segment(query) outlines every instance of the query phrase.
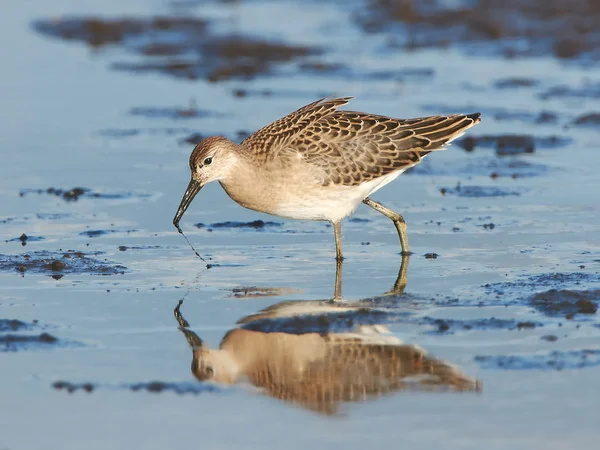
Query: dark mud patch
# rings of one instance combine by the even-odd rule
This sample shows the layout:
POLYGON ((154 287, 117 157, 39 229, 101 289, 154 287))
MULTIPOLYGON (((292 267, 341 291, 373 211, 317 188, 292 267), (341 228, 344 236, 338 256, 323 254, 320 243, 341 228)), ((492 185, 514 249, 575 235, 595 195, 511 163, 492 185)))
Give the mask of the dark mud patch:
POLYGON ((258 287, 254 286, 248 286, 246 287, 238 287, 230 289, 230 297, 241 299, 244 298, 253 298, 272 297, 288 295, 298 291, 287 288, 258 287))
MULTIPOLYGON (((381 326, 398 320, 399 313, 365 307, 348 308, 341 305, 339 311, 318 312, 306 313, 299 312, 288 316, 278 316, 278 311, 266 309, 256 314, 240 319, 237 323, 242 325, 244 329, 268 333, 273 332, 279 332, 291 334, 323 333, 338 332, 350 332, 355 331, 357 326, 381 326)), ((337 305, 332 304, 327 305, 335 309, 337 305)))
POLYGON ((62 381, 57 381, 52 384, 52 389, 64 391, 70 394, 79 391, 90 393, 101 389, 108 390, 125 390, 133 392, 142 392, 158 394, 161 393, 190 394, 196 395, 211 392, 220 392, 223 390, 215 385, 208 383, 184 383, 155 381, 116 385, 105 384, 89 382, 78 383, 60 380, 62 381))
POLYGON ((192 133, 186 137, 179 140, 180 145, 189 144, 196 146, 194 145, 196 145, 203 140, 206 136, 199 133, 192 133))
POLYGON ((556 99, 572 100, 587 99, 600 99, 600 82, 591 83, 587 82, 580 86, 576 87, 569 86, 565 84, 553 86, 537 95, 543 100, 556 99))
POLYGON ((516 370, 560 370, 579 369, 592 367, 600 365, 600 350, 592 349, 581 349, 583 350, 563 351, 553 351, 545 354, 523 355, 476 356, 475 360, 485 369, 516 370))
POLYGON ((407 171, 406 174, 423 175, 445 175, 488 176, 492 179, 505 178, 510 178, 514 179, 536 177, 548 174, 549 168, 544 164, 534 163, 517 158, 498 158, 494 156, 481 154, 479 156, 472 158, 465 162, 451 162, 443 166, 436 165, 433 159, 425 159, 422 163, 407 171))
MULTIPOLYGON (((71 274, 110 275, 122 274, 126 273, 127 268, 123 266, 106 260, 102 261, 78 251, 69 250, 65 252, 55 252, 41 251, 28 253, 19 255, 0 255, 0 271, 9 272, 15 272, 23 275, 27 273, 49 275, 56 279, 59 279, 66 275, 71 274)), ((98 257, 98 252, 93 255, 98 257)))
POLYGON ((53 348, 70 348, 79 347, 83 345, 77 342, 60 339, 46 332, 42 332, 38 334, 31 334, 32 331, 43 329, 48 327, 40 325, 38 320, 28 323, 15 319, 0 319, 0 352, 12 352, 34 350, 43 350, 53 348), (23 332, 30 332, 26 334, 23 332))
POLYGON ((393 70, 367 70, 364 68, 351 67, 342 63, 329 63, 316 60, 318 61, 309 61, 299 64, 298 68, 301 73, 317 76, 325 75, 328 77, 339 77, 345 80, 380 81, 394 81, 399 83, 416 82, 429 82, 435 77, 435 69, 428 67, 414 67, 400 68, 393 70))
POLYGON ((542 313, 549 316, 563 316, 569 319, 573 318, 576 314, 586 314, 591 315, 596 313, 598 309, 598 301, 600 301, 600 289, 583 291, 551 289, 545 292, 538 293, 531 297, 530 305, 542 313))
POLYGON ((97 135, 107 138, 114 139, 124 139, 142 135, 157 136, 157 135, 164 136, 182 135, 190 133, 192 129, 181 127, 150 127, 146 128, 139 128, 121 129, 113 128, 101 130, 97 132, 97 135))
POLYGON ((129 112, 130 115, 137 116, 141 116, 147 118, 166 118, 175 120, 180 119, 202 118, 219 116, 217 113, 207 110, 196 108, 195 101, 191 101, 190 107, 184 108, 180 108, 174 107, 170 108, 166 107, 138 107, 132 108, 129 112))
POLYGON ((485 118, 492 118, 497 121, 504 121, 527 122, 535 125, 552 124, 558 123, 561 116, 558 112, 548 111, 544 110, 540 111, 533 111, 521 109, 512 109, 501 107, 495 107, 484 105, 473 106, 471 105, 463 105, 427 104, 422 107, 434 114, 454 114, 461 111, 480 111, 485 118))
POLYGON ((0 333, 10 331, 27 331, 35 328, 40 326, 38 321, 36 320, 30 323, 24 322, 17 319, 0 319, 0 333))
POLYGON ((78 234, 81 236, 85 236, 86 237, 93 238, 105 236, 110 234, 119 233, 124 233, 128 234, 138 231, 136 230, 115 230, 112 229, 108 230, 87 230, 78 234))
POLYGON ((576 126, 589 127, 594 128, 600 131, 600 113, 596 112, 592 113, 589 113, 578 116, 572 123, 572 125, 576 126))
POLYGON ((484 318, 486 319, 469 319, 465 320, 457 319, 447 319, 426 317, 422 317, 417 320, 418 325, 435 326, 434 334, 451 334, 458 331, 485 330, 497 330, 501 329, 510 330, 516 330, 529 329, 537 327, 543 327, 543 323, 530 321, 519 321, 512 319, 484 318))
POLYGON ((82 187, 76 187, 68 190, 52 187, 45 189, 36 189, 26 188, 21 190, 19 194, 21 198, 30 194, 36 194, 40 195, 45 194, 55 196, 69 202, 77 201, 81 198, 109 199, 112 200, 120 200, 132 198, 147 198, 151 196, 147 194, 121 193, 108 193, 96 192, 91 189, 82 187))
POLYGON ((503 78, 495 81, 494 86, 499 89, 508 89, 525 88, 534 87, 539 85, 539 80, 531 78, 513 77, 503 78))
POLYGON ((367 223, 371 222, 371 219, 358 217, 352 217, 348 219, 347 218, 346 222, 351 223, 367 223))
POLYGON ((48 347, 65 346, 55 337, 45 332, 37 335, 6 334, 0 335, 0 349, 5 352, 13 352, 25 350, 39 349, 48 347))
POLYGON ((531 276, 521 276, 515 281, 485 284, 483 287, 487 295, 492 295, 497 299, 504 299, 507 304, 523 304, 534 307, 544 314, 551 316, 565 316, 572 313, 577 314, 578 307, 584 310, 591 310, 587 299, 597 306, 599 289, 581 290, 581 287, 588 288, 592 286, 600 286, 600 274, 587 272, 573 272, 571 273, 549 273, 531 276), (579 306, 575 306, 579 300, 584 300, 579 306), (536 304, 532 304, 537 295, 536 304), (542 288, 548 291, 540 292, 542 288))
POLYGON ((71 217, 71 214, 67 213, 36 213, 36 217, 39 219, 44 220, 58 220, 65 219, 71 217))
POLYGON ((162 247, 157 245, 137 246, 128 246, 122 245, 118 247, 118 250, 124 252, 124 251, 133 250, 142 250, 157 249, 164 248, 162 247))
POLYGON ((27 235, 23 233, 18 237, 17 237, 4 241, 7 242, 21 242, 21 246, 26 246, 28 242, 36 242, 44 240, 46 238, 39 236, 35 236, 27 235))
POLYGON ((462 185, 458 185, 455 187, 444 187, 440 188, 440 193, 443 195, 450 195, 468 198, 487 198, 496 197, 519 196, 528 192, 528 189, 516 187, 511 188, 492 186, 462 185))
POLYGON ((96 17, 73 17, 51 20, 38 20, 33 25, 38 32, 50 37, 83 42, 93 47, 99 47, 107 45, 121 46, 137 58, 133 61, 113 64, 113 68, 137 73, 154 72, 185 79, 203 79, 214 82, 232 79, 252 79, 258 76, 270 74, 280 65, 323 53, 320 49, 271 41, 256 36, 235 34, 224 35, 216 34, 206 20, 190 17, 170 17, 105 19, 96 17))
POLYGON ((525 111, 502 110, 502 109, 495 112, 493 116, 496 121, 509 121, 528 122, 536 125, 547 124, 557 124, 559 120, 559 116, 557 113, 549 111, 542 111, 537 113, 525 111))
POLYGON ((394 37, 388 44, 392 47, 401 47, 409 50, 423 48, 445 48, 452 45, 458 46, 472 53, 502 55, 508 57, 552 55, 562 59, 600 60, 600 8, 596 2, 585 0, 530 0, 525 2, 520 0, 507 0, 500 2, 493 0, 485 0, 444 2, 440 0, 421 2, 390 0, 363 0, 367 4, 360 8, 355 15, 357 21, 366 32, 394 31, 394 37))
POLYGON ((267 221, 259 220, 248 222, 241 222, 233 221, 219 222, 208 225, 207 224, 199 223, 195 224, 194 226, 200 229, 205 229, 208 231, 212 231, 216 229, 238 229, 255 230, 260 231, 271 228, 278 228, 282 226, 282 223, 278 222, 267 221))
POLYGON ((32 350, 41 350, 53 348, 79 347, 83 345, 73 341, 62 340, 46 332, 42 332, 38 334, 35 333, 50 327, 40 324, 37 320, 30 322, 25 322, 15 319, 0 319, 0 352, 12 352, 32 350))
POLYGON ((506 156, 533 153, 537 150, 542 149, 555 149, 567 146, 572 143, 572 139, 562 136, 554 136, 538 137, 531 135, 483 135, 479 136, 468 136, 455 142, 467 152, 471 152, 477 148, 493 148, 498 156, 506 156))

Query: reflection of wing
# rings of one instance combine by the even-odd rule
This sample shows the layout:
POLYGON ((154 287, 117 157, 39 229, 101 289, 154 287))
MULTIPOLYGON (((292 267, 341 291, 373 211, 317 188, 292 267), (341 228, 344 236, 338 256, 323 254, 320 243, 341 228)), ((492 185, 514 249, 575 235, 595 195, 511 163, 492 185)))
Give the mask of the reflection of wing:
POLYGON ((360 401, 379 395, 405 389, 423 389, 478 390, 479 386, 476 380, 462 374, 456 367, 429 356, 417 346, 393 344, 394 340, 384 336, 362 336, 358 334, 331 334, 324 336, 312 334, 297 336, 280 333, 262 334, 266 341, 262 343, 269 352, 254 362, 245 373, 251 383, 264 389, 273 397, 300 405, 309 409, 328 414, 336 414, 339 402, 360 401))

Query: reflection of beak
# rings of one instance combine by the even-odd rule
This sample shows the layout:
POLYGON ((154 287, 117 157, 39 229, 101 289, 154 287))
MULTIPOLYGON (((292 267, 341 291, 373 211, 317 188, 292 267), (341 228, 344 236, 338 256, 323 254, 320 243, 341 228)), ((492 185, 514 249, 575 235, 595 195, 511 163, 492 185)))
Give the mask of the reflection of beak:
POLYGON ((197 180, 191 179, 185 192, 173 221, 174 226, 179 229, 179 223, 183 215, 196 195, 200 191, 203 186, 197 180))
POLYGON ((188 328, 189 324, 183 317, 180 312, 180 307, 184 300, 180 300, 177 306, 174 311, 174 315, 178 323, 180 329, 183 333, 188 343, 193 350, 197 350, 202 348, 203 342, 201 338, 194 332, 188 328))

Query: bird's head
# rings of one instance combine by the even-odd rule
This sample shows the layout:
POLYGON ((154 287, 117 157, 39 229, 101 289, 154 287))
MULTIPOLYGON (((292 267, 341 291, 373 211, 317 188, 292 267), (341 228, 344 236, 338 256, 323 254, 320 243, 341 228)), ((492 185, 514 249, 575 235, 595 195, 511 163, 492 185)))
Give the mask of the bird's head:
POLYGON ((204 185, 213 181, 220 181, 228 176, 238 159, 236 149, 237 145, 233 142, 223 137, 217 136, 213 136, 205 139, 198 143, 192 152, 190 158, 189 163, 191 171, 191 179, 185 192, 173 221, 174 226, 179 228, 179 223, 182 217, 194 198, 204 185))

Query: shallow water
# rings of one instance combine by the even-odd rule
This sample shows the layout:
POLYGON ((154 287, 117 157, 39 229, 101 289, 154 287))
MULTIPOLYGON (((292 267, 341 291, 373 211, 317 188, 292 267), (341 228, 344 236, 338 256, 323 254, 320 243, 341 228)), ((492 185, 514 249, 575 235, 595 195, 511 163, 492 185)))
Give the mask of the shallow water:
MULTIPOLYGON (((580 117, 600 110, 595 60, 557 60, 549 53, 508 60, 498 56, 496 42, 482 42, 477 53, 460 45, 411 51, 387 45, 403 30, 366 34, 354 19, 363 2, 310 3, 310 7, 263 1, 188 3, 60 0, 53 2, 11 2, 0 19, 1 92, 5 111, 0 128, 1 161, 0 170, 0 312, 1 384, 0 448, 163 448, 188 444, 216 448, 304 448, 309 445, 352 448, 402 442, 413 448, 566 448, 594 448, 600 435, 597 428, 600 324, 596 310, 600 286, 599 123, 580 117), (423 349, 481 382, 481 392, 400 391, 364 402, 343 404, 339 416, 332 417, 272 398, 247 382, 232 387, 195 381, 190 371, 191 353, 172 315, 179 300, 192 329, 212 348, 242 318, 287 300, 326 301, 334 296, 335 272, 333 230, 325 224, 286 220, 246 210, 233 203, 217 184, 205 187, 183 218, 182 228, 201 255, 217 265, 207 270, 170 223, 189 179, 187 160, 193 145, 182 142, 192 134, 223 134, 236 139, 325 94, 356 95, 351 109, 404 117, 456 112, 483 112, 483 122, 467 132, 470 137, 522 135, 501 145, 494 139, 457 142, 375 194, 374 198, 405 216, 412 251, 404 294, 390 295, 401 265, 397 235, 390 221, 364 206, 344 224, 343 301, 372 311, 338 317, 331 311, 317 313, 337 332, 350 331, 357 323, 384 323, 394 337, 423 349), (38 31, 39 20, 55 24, 68 17, 145 18, 157 15, 198 17, 208 20, 212 36, 235 35, 322 49, 320 53, 273 64, 267 74, 225 80, 187 79, 161 72, 120 70, 118 65, 148 61, 134 47, 154 37, 145 35, 113 46, 91 47, 79 40, 60 40, 38 31), (266 226, 214 226, 228 222, 246 223, 262 219, 266 226), (92 392, 62 388, 88 384, 92 392), (310 70, 325 64, 338 65, 334 70, 310 70)), ((315 322, 302 311, 293 332, 314 331, 315 322)), ((289 332, 285 320, 258 324, 264 329, 289 332)))

